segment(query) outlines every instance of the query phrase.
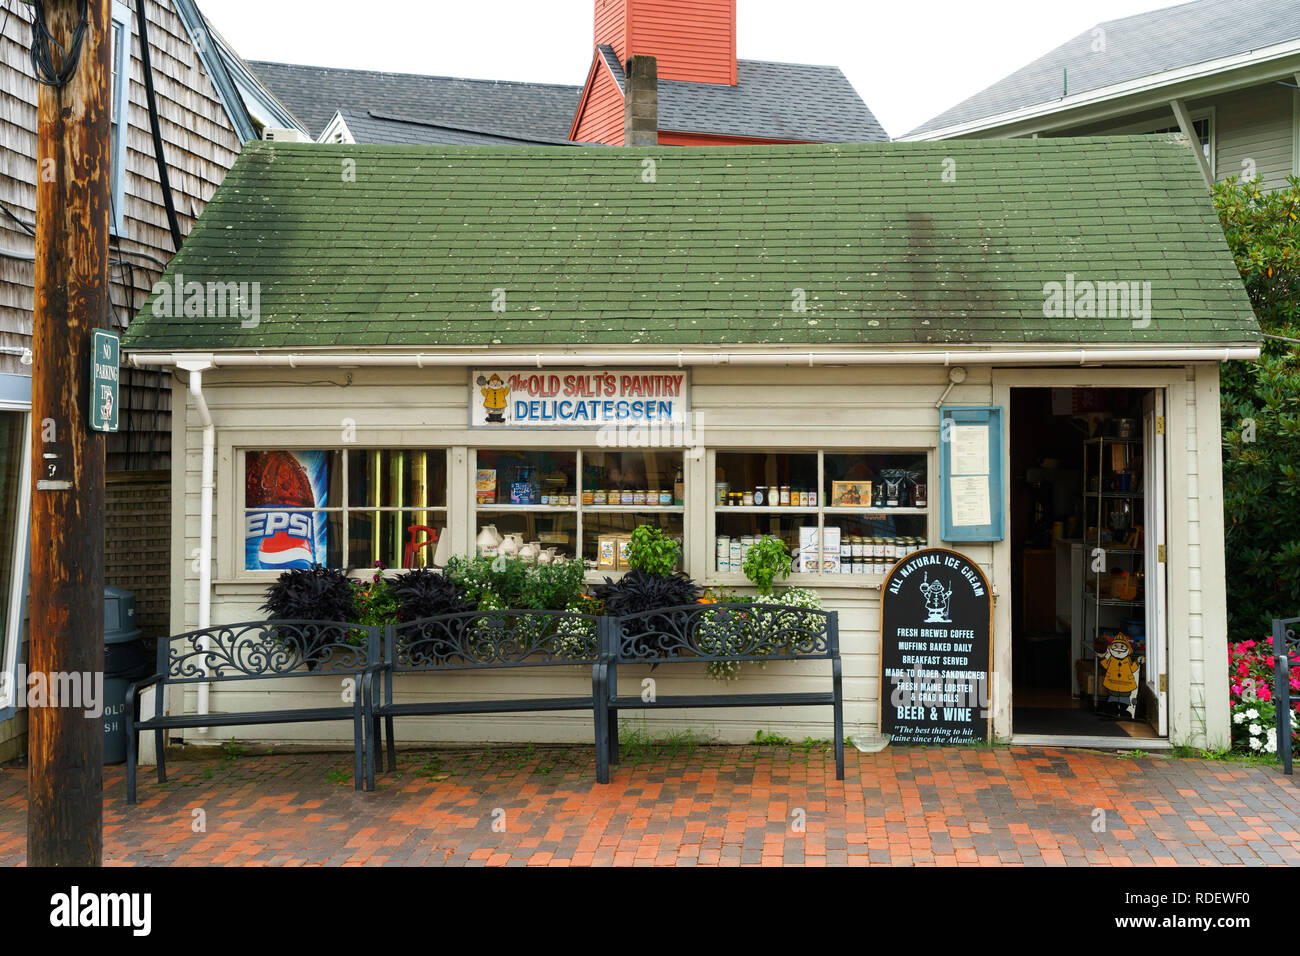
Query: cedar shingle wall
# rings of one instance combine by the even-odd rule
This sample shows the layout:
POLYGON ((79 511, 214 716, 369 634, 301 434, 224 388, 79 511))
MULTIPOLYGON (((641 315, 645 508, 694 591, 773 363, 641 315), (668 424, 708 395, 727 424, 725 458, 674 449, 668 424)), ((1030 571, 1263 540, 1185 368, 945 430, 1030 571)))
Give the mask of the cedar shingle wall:
MULTIPOLYGON (((182 23, 171 4, 152 0, 147 5, 152 60, 162 136, 181 230, 186 234, 235 159, 241 145, 182 23)), ((139 29, 133 14, 130 104, 126 142, 125 221, 122 237, 111 242, 110 291, 116 328, 121 328, 142 305, 162 269, 147 257, 166 262, 173 253, 153 152, 140 58, 139 29)), ((20 3, 10 3, 11 14, 0 43, 0 201, 28 224, 35 222, 36 86, 28 59, 30 9, 20 3)), ((130 371, 122 377, 123 431, 108 438, 109 470, 169 467, 170 397, 168 386, 153 373, 130 371)), ((0 346, 15 350, 29 347, 32 324, 34 263, 0 254, 0 346)), ((34 241, 7 217, 0 215, 0 250, 31 255, 34 241)), ((17 354, 0 354, 0 373, 31 374, 17 354)))
POLYGON ((136 597, 136 621, 146 637, 166 636, 169 628, 170 532, 170 471, 116 473, 107 481, 105 583, 134 592, 136 597))

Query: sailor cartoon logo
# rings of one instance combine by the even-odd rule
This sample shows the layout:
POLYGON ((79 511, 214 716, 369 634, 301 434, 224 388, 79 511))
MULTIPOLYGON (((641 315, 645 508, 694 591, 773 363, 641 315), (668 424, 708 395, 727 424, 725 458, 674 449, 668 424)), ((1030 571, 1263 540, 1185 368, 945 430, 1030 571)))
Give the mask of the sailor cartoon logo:
POLYGON ((485 417, 485 423, 505 423, 504 414, 508 406, 509 386, 498 374, 494 373, 490 377, 478 376, 476 380, 484 399, 485 417))
POLYGON ((1116 636, 1110 643, 1105 653, 1099 660, 1102 676, 1102 687, 1106 694, 1103 704, 1103 716, 1134 719, 1136 712, 1136 700, 1138 692, 1138 674, 1145 659, 1140 656, 1133 658, 1131 645, 1124 636, 1116 636))
POLYGON ((297 568, 304 569, 326 560, 326 529, 323 517, 309 509, 324 507, 326 475, 325 452, 251 451, 246 454, 245 467, 246 541, 246 569, 277 570, 297 568))
POLYGON ((950 607, 953 590, 951 585, 945 587, 941 581, 929 582, 927 570, 923 581, 919 586, 925 601, 925 607, 927 614, 925 623, 951 623, 950 607))

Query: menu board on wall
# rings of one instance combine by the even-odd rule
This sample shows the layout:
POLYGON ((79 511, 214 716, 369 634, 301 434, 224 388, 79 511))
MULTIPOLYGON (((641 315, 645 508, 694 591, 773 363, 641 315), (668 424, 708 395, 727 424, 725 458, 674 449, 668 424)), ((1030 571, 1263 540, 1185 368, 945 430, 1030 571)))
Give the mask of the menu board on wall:
POLYGON ((940 506, 942 522, 941 536, 944 541, 998 541, 1004 538, 1003 483, 1002 477, 1003 447, 1002 408, 995 407, 947 408, 942 409, 940 436, 940 506))
POLYGON ((472 371, 470 389, 470 426, 492 428, 599 428, 612 425, 632 427, 684 425, 688 420, 689 375, 684 370, 609 369, 497 370, 472 371))
POLYGON ((969 742, 989 739, 991 717, 990 692, 992 597, 988 582, 980 568, 961 553, 932 547, 914 553, 893 566, 881 590, 881 732, 899 744, 935 744, 969 742))

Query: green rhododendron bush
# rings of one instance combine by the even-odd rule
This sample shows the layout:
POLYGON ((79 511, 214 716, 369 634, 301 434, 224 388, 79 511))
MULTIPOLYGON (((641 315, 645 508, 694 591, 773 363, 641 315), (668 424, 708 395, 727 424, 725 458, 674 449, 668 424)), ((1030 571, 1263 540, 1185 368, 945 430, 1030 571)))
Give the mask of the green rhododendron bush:
POLYGON ((1214 201, 1229 245, 1263 332, 1281 338, 1265 339, 1260 361, 1224 363, 1221 380, 1222 405, 1226 565, 1230 638, 1239 643, 1271 631, 1271 619, 1300 616, 1300 448, 1300 342, 1280 340, 1300 338, 1300 180, 1293 176, 1287 188, 1267 192, 1257 182, 1241 183, 1234 178, 1215 186, 1214 201))

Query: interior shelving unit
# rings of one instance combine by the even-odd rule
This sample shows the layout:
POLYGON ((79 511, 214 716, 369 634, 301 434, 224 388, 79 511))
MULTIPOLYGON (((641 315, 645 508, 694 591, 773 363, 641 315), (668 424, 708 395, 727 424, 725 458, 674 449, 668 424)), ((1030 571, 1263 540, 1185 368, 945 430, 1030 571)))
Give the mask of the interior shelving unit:
MULTIPOLYGON (((1083 467, 1085 482, 1083 495, 1086 536, 1085 576, 1092 587, 1085 590, 1083 604, 1084 625, 1080 630, 1080 647, 1076 649, 1078 660, 1092 660, 1094 706, 1102 693, 1099 659, 1095 649, 1103 633, 1122 630, 1122 618, 1145 616, 1144 588, 1145 545, 1142 479, 1142 439, 1099 436, 1084 440, 1083 467), (1115 566, 1126 572, 1136 590, 1131 599, 1103 595, 1103 581, 1115 566), (1117 490, 1126 474, 1129 488, 1117 490), (1117 461, 1123 461, 1123 467, 1115 468, 1117 461)), ((1086 688, 1078 686, 1078 696, 1086 696, 1086 688)))

